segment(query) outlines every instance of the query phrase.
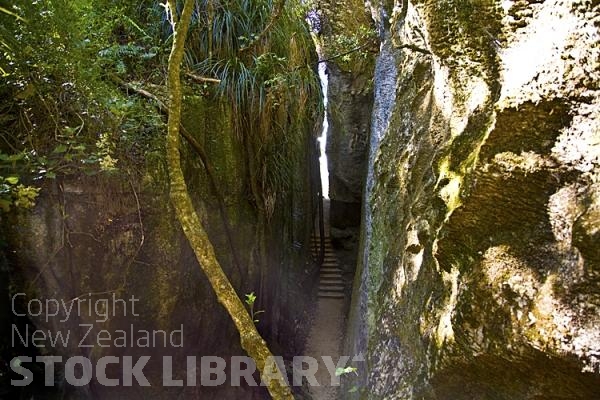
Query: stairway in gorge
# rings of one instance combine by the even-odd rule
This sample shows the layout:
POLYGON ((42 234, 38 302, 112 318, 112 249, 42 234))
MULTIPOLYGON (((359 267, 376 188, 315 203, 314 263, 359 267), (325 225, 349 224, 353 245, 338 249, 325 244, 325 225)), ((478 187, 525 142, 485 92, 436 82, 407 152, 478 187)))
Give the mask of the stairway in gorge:
MULTIPOLYGON (((344 284, 342 274, 338 260, 333 249, 330 237, 327 234, 324 238, 324 252, 323 261, 320 267, 320 272, 318 297, 323 298, 340 299, 344 299, 344 284)), ((318 262, 321 248, 320 236, 313 236, 311 242, 311 249, 314 260, 318 262)))

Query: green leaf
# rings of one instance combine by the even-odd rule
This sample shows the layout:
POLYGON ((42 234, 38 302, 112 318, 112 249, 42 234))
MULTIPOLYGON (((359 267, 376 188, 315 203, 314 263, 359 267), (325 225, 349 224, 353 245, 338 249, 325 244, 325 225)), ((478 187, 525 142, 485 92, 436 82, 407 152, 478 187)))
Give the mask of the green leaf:
POLYGON ((338 376, 344 375, 352 372, 356 373, 357 369, 358 368, 352 367, 348 367, 344 368, 336 368, 335 375, 338 376))
POLYGON ((18 161, 24 158, 25 156, 25 154, 23 153, 16 153, 18 154, 13 154, 8 157, 7 160, 8 161, 13 162, 18 161))
POLYGON ((256 295, 252 292, 250 293, 245 295, 246 298, 245 301, 248 305, 252 306, 254 303, 256 299, 256 295))
POLYGON ((12 202, 6 199, 0 198, 0 209, 6 212, 8 212, 12 203, 12 202))
POLYGON ((51 179, 55 179, 56 177, 56 173, 50 171, 45 174, 45 176, 46 178, 51 179))
POLYGON ((60 153, 65 153, 67 150, 68 149, 66 145, 61 144, 57 146, 56 146, 54 150, 53 149, 53 153, 59 154, 60 153))
POLYGON ((348 393, 353 393, 358 392, 358 386, 353 386, 349 391, 348 389, 348 393))
POLYGON ((15 176, 11 176, 6 178, 5 177, 5 181, 12 185, 14 185, 18 183, 19 182, 19 178, 15 176))
POLYGON ((75 127, 71 127, 67 126, 63 128, 63 130, 66 136, 73 136, 77 130, 77 128, 75 127))

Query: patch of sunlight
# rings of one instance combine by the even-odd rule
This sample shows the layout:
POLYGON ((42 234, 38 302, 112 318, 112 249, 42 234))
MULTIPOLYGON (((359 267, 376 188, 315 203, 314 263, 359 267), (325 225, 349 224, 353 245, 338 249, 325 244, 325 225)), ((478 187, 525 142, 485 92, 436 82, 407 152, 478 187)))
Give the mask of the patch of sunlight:
POLYGON ((317 140, 319 144, 320 153, 319 160, 320 172, 322 188, 322 194, 325 199, 329 199, 329 182, 328 161, 326 152, 327 138, 327 134, 329 126, 327 115, 328 99, 328 78, 326 72, 327 67, 325 63, 319 63, 318 71, 322 89, 325 114, 323 120, 323 126, 321 134, 317 140))
POLYGON ((490 95, 489 87, 483 79, 479 77, 474 77, 472 81, 468 82, 465 95, 469 97, 466 99, 467 110, 469 115, 474 112, 487 101, 490 95))
POLYGON ((513 6, 514 5, 514 1, 510 0, 502 0, 501 5, 502 8, 505 14, 509 14, 508 13, 513 6))
POLYGON ((447 206, 447 217, 457 208, 461 205, 460 196, 460 189, 464 177, 449 169, 450 161, 448 156, 441 161, 439 169, 439 177, 437 185, 440 185, 443 180, 448 180, 439 191, 440 196, 447 206))
POLYGON ((556 300, 554 296, 554 289, 559 278, 555 272, 551 272, 537 292, 537 295, 533 303, 534 307, 531 311, 533 318, 529 318, 534 322, 525 333, 534 348, 543 349, 547 347, 552 338, 552 334, 555 329, 554 319, 560 315, 556 300))
POLYGON ((450 286, 451 290, 450 296, 442 312, 436 333, 436 343, 439 348, 446 342, 450 342, 454 341, 454 333, 452 325, 452 316, 456 306, 458 297, 458 284, 459 272, 457 268, 453 267, 450 272, 442 271, 442 278, 445 284, 450 286))
MULTIPOLYGON (((412 221, 411 225, 415 225, 407 233, 407 247, 405 251, 406 264, 408 268, 406 275, 411 284, 417 280, 423 261, 425 247, 420 242, 418 235, 419 230, 416 227, 416 223, 412 221)), ((425 222, 424 224, 429 225, 425 222)))
POLYGON ((394 290, 393 294, 396 301, 401 301, 402 293, 406 283, 406 276, 404 266, 400 264, 397 268, 395 272, 393 280, 394 284, 394 290))
POLYGON ((537 18, 531 20, 531 22, 519 36, 521 40, 502 51, 501 58, 503 62, 503 80, 501 98, 513 97, 522 90, 523 86, 533 81, 544 66, 554 64, 558 67, 561 63, 559 55, 564 53, 565 46, 569 41, 569 37, 577 28, 577 18, 573 12, 560 10, 558 5, 554 6, 550 5, 542 8, 537 18))
POLYGON ((465 77, 461 82, 454 82, 450 74, 450 69, 434 60, 434 86, 433 91, 436 105, 439 109, 444 117, 449 122, 451 136, 454 138, 463 133, 466 127, 470 116, 489 99, 490 93, 488 86, 482 78, 474 76, 465 77))
POLYGON ((423 261, 425 247, 420 242, 418 235, 420 226, 422 229, 429 226, 426 221, 412 220, 409 223, 410 228, 407 232, 406 241, 406 247, 403 255, 398 265, 394 278, 394 297, 397 301, 401 301, 404 287, 406 286, 406 283, 413 283, 417 280, 423 261))
POLYGON ((449 69, 439 63, 434 59, 433 65, 434 71, 434 89, 433 89, 435 101, 445 119, 450 120, 453 112, 453 107, 454 101, 451 89, 449 84, 450 82, 450 76, 449 69))

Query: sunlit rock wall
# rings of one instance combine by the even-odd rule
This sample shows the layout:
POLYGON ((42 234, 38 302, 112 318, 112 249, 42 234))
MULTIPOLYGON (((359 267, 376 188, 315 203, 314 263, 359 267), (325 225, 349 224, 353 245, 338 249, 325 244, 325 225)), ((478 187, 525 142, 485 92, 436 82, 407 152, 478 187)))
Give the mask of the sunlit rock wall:
POLYGON ((385 38, 375 72, 375 96, 362 236, 363 254, 356 277, 346 349, 351 354, 362 353, 367 356, 356 378, 348 377, 345 390, 359 389, 347 398, 398 399, 600 399, 600 11, 598 1, 398 1, 393 5, 372 4, 374 15, 386 15, 385 38))

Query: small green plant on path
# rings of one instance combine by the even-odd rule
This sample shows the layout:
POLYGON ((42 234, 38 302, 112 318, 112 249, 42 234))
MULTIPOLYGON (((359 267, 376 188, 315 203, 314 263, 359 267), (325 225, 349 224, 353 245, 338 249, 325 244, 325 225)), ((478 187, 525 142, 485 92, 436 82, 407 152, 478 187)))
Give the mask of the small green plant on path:
MULTIPOLYGON (((336 368, 335 375, 338 377, 352 373, 353 373, 358 376, 357 368, 356 367, 352 367, 348 366, 350 367, 340 368, 342 367, 336 368)), ((350 390, 349 388, 348 393, 354 393, 358 391, 358 386, 354 385, 350 390)))

